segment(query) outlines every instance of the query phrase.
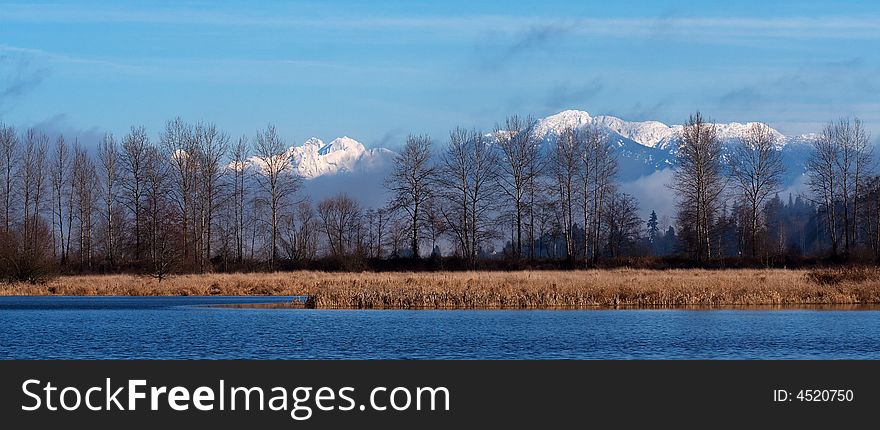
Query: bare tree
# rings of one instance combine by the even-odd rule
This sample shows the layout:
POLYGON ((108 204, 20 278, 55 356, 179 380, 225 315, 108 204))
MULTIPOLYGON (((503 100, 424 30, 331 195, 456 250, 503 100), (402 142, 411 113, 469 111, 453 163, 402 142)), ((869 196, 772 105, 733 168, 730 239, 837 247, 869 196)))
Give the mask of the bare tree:
POLYGON ((282 222, 284 229, 281 241, 289 259, 295 261, 308 261, 312 259, 317 255, 318 247, 318 233, 320 228, 318 220, 315 219, 314 210, 309 200, 304 200, 297 205, 295 212, 288 214, 284 216, 282 222))
POLYGON ((43 199, 46 187, 45 178, 46 163, 49 138, 45 135, 30 128, 25 134, 22 162, 18 170, 18 181, 20 185, 23 212, 22 233, 22 241, 25 246, 37 246, 34 242, 37 237, 44 203, 43 199))
MULTIPOLYGON (((271 229, 267 229, 265 225, 270 224, 265 220, 268 203, 265 199, 254 196, 250 201, 250 210, 248 222, 250 226, 249 239, 249 260, 253 261, 259 255, 257 237, 271 236, 271 229)), ((265 242, 261 246, 265 248, 265 242)))
POLYGON ((183 259, 185 264, 189 264, 191 255, 190 249, 191 245, 192 223, 196 186, 197 161, 195 158, 196 146, 192 127, 179 117, 166 123, 165 129, 160 137, 161 145, 170 158, 170 173, 172 177, 172 192, 174 196, 182 229, 182 241, 183 259))
POLYGON ((608 218, 607 216, 607 245, 609 255, 613 258, 620 257, 628 247, 632 247, 638 240, 642 224, 642 220, 638 215, 638 203, 636 199, 628 194, 615 191, 609 194, 606 202, 608 218))
POLYGON ((81 267, 91 268, 93 261, 93 247, 92 242, 94 230, 94 213, 98 197, 97 189, 99 183, 95 166, 93 162, 83 148, 76 146, 74 150, 74 159, 72 173, 73 184, 72 185, 76 203, 76 219, 78 223, 80 263, 81 267))
POLYGON ((65 207, 64 197, 69 197, 70 191, 69 192, 70 185, 68 175, 70 167, 70 151, 62 134, 56 140, 52 162, 51 171, 53 210, 52 216, 53 232, 53 250, 59 258, 62 265, 66 264, 67 260, 67 248, 65 238, 65 224, 69 230, 70 225, 64 223, 65 207))
POLYGON ((444 220, 443 213, 439 199, 436 195, 432 195, 426 202, 425 210, 426 218, 426 225, 428 236, 431 242, 432 256, 439 255, 439 250, 438 243, 440 239, 448 230, 444 220))
POLYGON ((713 257, 712 246, 712 229, 721 205, 721 196, 725 188, 725 181, 722 174, 721 159, 722 150, 715 125, 703 118, 702 114, 698 112, 689 118, 683 129, 679 144, 677 156, 678 165, 673 175, 672 189, 678 193, 678 212, 680 225, 693 233, 691 247, 697 261, 705 261, 713 257))
POLYGON ((408 240, 410 240, 408 227, 410 227, 411 220, 407 219, 406 215, 395 211, 389 212, 389 224, 390 224, 388 240, 388 246, 391 250, 391 257, 396 258, 401 257, 403 249, 409 249, 411 245, 408 240))
POLYGON ((41 280, 48 271, 47 255, 50 242, 49 230, 42 217, 45 207, 45 197, 48 186, 46 179, 47 158, 49 137, 33 129, 29 129, 24 136, 24 146, 17 162, 18 189, 22 204, 22 222, 17 235, 8 237, 9 242, 3 244, 4 247, 12 248, 12 259, 7 259, 12 265, 12 279, 34 282, 41 280))
POLYGON ((425 135, 409 135, 406 140, 405 146, 395 160, 395 167, 386 181, 385 186, 392 194, 389 206, 392 210, 405 212, 409 220, 408 232, 410 239, 410 248, 413 258, 419 258, 419 240, 425 225, 423 207, 431 194, 431 184, 436 170, 431 164, 431 138, 425 135))
POLYGON ((813 150, 807 164, 808 184, 811 190, 814 200, 825 213, 825 224, 831 241, 832 255, 837 255, 839 243, 837 231, 836 203, 838 199, 839 190, 838 175, 836 169, 839 149, 835 143, 833 128, 830 124, 824 128, 819 138, 812 142, 813 150))
POLYGON ((233 184, 232 198, 233 200, 233 212, 235 236, 235 251, 236 261, 240 263, 244 255, 245 231, 245 204, 248 193, 246 182, 248 169, 249 147, 248 138, 242 135, 232 149, 232 159, 229 170, 233 184))
POLYGON ((581 166, 579 172, 581 187, 582 211, 584 223, 584 259, 594 264, 598 263, 602 247, 603 210, 606 208, 606 197, 614 191, 615 185, 613 180, 617 170, 617 161, 612 144, 606 135, 593 124, 577 132, 576 138, 582 140, 580 157, 581 166))
POLYGON ((119 180, 121 167, 119 150, 117 142, 113 135, 108 133, 103 138, 98 147, 98 157, 100 172, 101 195, 104 203, 104 211, 103 215, 106 226, 105 234, 107 243, 106 256, 111 266, 115 265, 115 250, 118 245, 115 239, 118 220, 116 218, 116 204, 119 199, 120 187, 119 180))
POLYGON ((551 234, 552 229, 560 225, 558 213, 560 212, 556 207, 557 202, 554 195, 554 187, 550 186, 541 186, 540 192, 536 192, 536 198, 530 201, 530 229, 535 233, 530 233, 533 241, 532 248, 533 256, 538 257, 546 257, 551 255, 547 238, 551 234))
POLYGON ((153 237, 153 241, 150 245, 152 250, 151 267, 150 275, 160 282, 169 276, 173 271, 178 258, 179 250, 176 248, 172 237, 174 233, 171 225, 166 224, 164 225, 159 225, 156 229, 153 237))
POLYGON ((314 210, 311 203, 307 200, 301 202, 297 205, 298 231, 298 259, 307 261, 313 259, 317 255, 318 245, 318 221, 315 217, 314 210))
POLYGON ((546 159, 542 153, 540 146, 540 139, 535 134, 534 127, 530 132, 535 143, 536 158, 530 157, 526 169, 526 175, 528 179, 528 183, 526 188, 528 217, 528 228, 529 258, 534 259, 536 255, 536 227, 540 217, 541 207, 546 200, 546 196, 542 195, 547 189, 544 176, 546 167, 546 159))
POLYGON ((813 142, 813 152, 807 164, 808 183, 812 192, 813 200, 819 204, 826 217, 826 225, 831 241, 833 256, 838 254, 840 238, 838 229, 842 229, 845 255, 849 255, 851 246, 856 242, 856 215, 859 211, 859 201, 860 189, 869 173, 872 156, 872 148, 870 144, 870 137, 859 119, 842 119, 826 126, 818 139, 813 142))
POLYGON ((745 135, 740 138, 729 157, 730 173, 733 180, 733 185, 743 201, 748 211, 748 231, 752 258, 757 256, 758 236, 760 217, 765 201, 772 195, 778 192, 780 188, 781 177, 784 171, 780 152, 777 146, 776 138, 767 124, 759 123, 753 123, 745 135))
POLYGON ((150 142, 144 127, 132 127, 130 132, 124 138, 122 144, 121 164, 123 175, 122 187, 124 204, 130 213, 134 223, 134 261, 140 261, 142 254, 142 220, 144 215, 143 206, 146 190, 146 179, 149 160, 150 142))
POLYGON ((221 200, 221 181, 223 170, 221 163, 229 149, 229 136, 220 130, 213 124, 200 124, 195 131, 197 136, 199 160, 198 164, 200 184, 202 216, 202 237, 200 241, 203 245, 198 253, 204 257, 199 259, 200 268, 202 268, 205 261, 209 261, 212 256, 211 244, 213 237, 212 229, 215 219, 218 205, 221 200))
POLYGON ((0 158, 2 162, 2 178, 3 182, 2 187, 4 210, 4 223, 5 233, 9 234, 11 229, 13 212, 14 196, 13 192, 17 181, 14 163, 17 157, 19 141, 15 128, 0 123, 0 158))
POLYGON ((471 267, 475 266, 482 246, 487 244, 498 235, 491 216, 495 208, 494 201, 497 191, 496 170, 498 163, 496 155, 491 149, 482 133, 457 128, 450 133, 449 141, 441 157, 437 181, 441 188, 440 194, 443 199, 443 216, 446 224, 463 256, 471 267))
POLYGON ((144 214, 142 230, 147 235, 141 243, 146 245, 149 273, 160 282, 174 271, 180 257, 180 243, 176 239, 182 220, 176 217, 172 216, 175 210, 175 204, 170 196, 173 188, 173 179, 169 174, 174 160, 169 160, 156 146, 146 145, 141 167, 142 187, 143 200, 140 207, 144 214))
POLYGON ((522 240, 525 212, 529 209, 527 200, 534 184, 538 170, 534 168, 540 157, 539 146, 532 131, 535 121, 531 118, 522 118, 518 116, 509 116, 502 125, 496 125, 494 136, 497 140, 497 147, 500 152, 499 156, 498 181, 501 189, 507 197, 513 213, 515 226, 514 250, 517 258, 523 257, 522 240))
POLYGON ((66 163, 60 163, 63 169, 59 169, 58 164, 59 159, 64 162, 64 158, 58 156, 57 152, 63 147, 62 153, 66 151, 66 147, 63 135, 59 135, 56 140, 55 146, 52 147, 52 157, 49 161, 49 170, 51 190, 51 211, 50 215, 51 225, 52 249, 53 257, 59 260, 63 260, 62 255, 64 251, 63 242, 64 238, 63 221, 63 207, 61 193, 63 182, 58 180, 59 176, 63 177, 66 170, 66 163))
POLYGON ((859 215, 861 222, 861 226, 860 230, 864 236, 870 248, 874 251, 876 260, 880 263, 880 176, 874 175, 867 177, 861 191, 860 198, 861 201, 859 215))
POLYGON ((319 202, 317 209, 321 224, 321 229, 325 233, 330 253, 335 258, 348 257, 359 253, 362 246, 359 233, 362 215, 359 204, 346 194, 340 194, 334 197, 328 198, 319 202))
POLYGON ((169 177, 170 164, 164 155, 157 147, 150 145, 145 147, 145 151, 140 169, 142 180, 143 194, 142 209, 144 213, 144 224, 150 269, 157 278, 161 279, 170 271, 174 264, 177 256, 178 243, 174 239, 174 234, 178 223, 173 215, 173 204, 169 196, 172 188, 172 181, 169 177))
POLYGON ((581 173, 582 164, 580 162, 580 156, 583 151, 583 139, 579 137, 579 131, 572 127, 566 127, 557 137, 554 145, 551 164, 553 168, 553 183, 558 203, 557 207, 560 212, 560 224, 566 244, 566 257, 570 260, 575 257, 574 242, 574 206, 577 198, 578 188, 576 182, 581 173))
POLYGON ((301 180, 294 168, 292 154, 283 141, 277 134, 275 127, 270 124, 265 131, 257 133, 255 144, 256 158, 258 162, 257 182, 260 186, 269 205, 270 213, 271 236, 270 255, 270 269, 274 269, 277 257, 279 222, 279 214, 288 203, 288 198, 298 190, 301 180))
POLYGON ((74 140, 72 148, 72 153, 70 157, 70 167, 69 178, 67 181, 66 206, 67 236, 65 242, 65 248, 64 253, 69 261, 73 238, 75 211, 77 201, 74 184, 76 179, 75 170, 76 155, 81 149, 78 140, 74 140))
POLYGON ((833 128, 835 139, 840 150, 837 160, 837 170, 840 175, 841 196, 843 201, 844 243, 845 254, 849 255, 851 249, 856 243, 857 220, 856 215, 859 210, 860 188, 864 186, 865 177, 868 175, 873 154, 869 136, 860 119, 856 118, 852 120, 846 119, 839 120, 833 128))
POLYGON ((383 258, 383 249, 389 217, 385 208, 378 209, 370 209, 365 212, 365 216, 367 224, 367 238, 368 256, 371 258, 383 258))

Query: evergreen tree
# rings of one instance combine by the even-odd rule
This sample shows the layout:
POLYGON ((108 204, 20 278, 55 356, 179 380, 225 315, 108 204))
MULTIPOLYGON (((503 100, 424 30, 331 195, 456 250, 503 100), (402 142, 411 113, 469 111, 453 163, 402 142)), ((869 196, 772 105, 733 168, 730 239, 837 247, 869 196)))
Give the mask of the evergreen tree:
POLYGON ((647 223, 648 231, 648 235, 651 243, 655 243, 659 235, 659 231, 658 218, 655 211, 652 210, 647 223))

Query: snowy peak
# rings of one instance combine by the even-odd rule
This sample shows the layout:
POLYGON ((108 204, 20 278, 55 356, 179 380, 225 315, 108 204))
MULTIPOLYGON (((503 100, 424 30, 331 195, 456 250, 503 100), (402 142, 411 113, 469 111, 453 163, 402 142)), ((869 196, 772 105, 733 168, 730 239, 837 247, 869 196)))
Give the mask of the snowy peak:
POLYGON ((322 140, 313 137, 309 139, 302 145, 291 148, 293 162, 296 166, 300 176, 309 179, 328 174, 333 174, 345 171, 352 171, 359 160, 366 151, 363 145, 355 140, 347 137, 338 138, 325 145, 322 140))
MULTIPOLYGON (((300 145, 291 147, 286 152, 283 157, 290 160, 298 175, 306 179, 314 179, 322 176, 348 172, 367 172, 386 167, 393 161, 397 153, 383 148, 367 149, 357 140, 347 137, 341 137, 327 143, 317 137, 311 137, 300 145)), ((259 171, 266 170, 263 161, 254 156, 249 159, 245 166, 237 166, 230 164, 230 169, 246 168, 251 165, 259 171)))
POLYGON ((588 126, 592 121, 591 116, 586 111, 570 110, 566 110, 554 115, 546 117, 537 122, 534 132, 538 137, 544 137, 550 134, 558 136, 567 128, 580 128, 588 126))
MULTIPOLYGON (((658 121, 629 121, 610 115, 594 116, 582 110, 566 110, 541 119, 536 123, 532 133, 545 144, 550 143, 568 127, 582 129, 591 125, 606 133, 616 147, 620 163, 619 175, 622 180, 635 179, 674 165, 679 140, 684 127, 680 125, 668 125, 658 121)), ((316 137, 309 138, 300 145, 291 147, 285 155, 291 159, 298 174, 307 179, 326 177, 342 173, 375 173, 391 167, 397 154, 385 148, 368 148, 353 138, 344 136, 326 142, 316 137)), ((775 130, 771 129, 780 147, 784 149, 792 164, 797 166, 792 171, 801 171, 805 158, 805 146, 817 138, 814 134, 787 137, 775 130)), ((755 123, 750 122, 744 123, 715 123, 720 140, 725 147, 742 137, 755 123)), ((496 131, 485 134, 490 141, 496 141, 502 131, 496 131)), ((251 159, 249 165, 259 167, 259 160, 251 159)))
POLYGON ((598 126, 612 131, 624 137, 651 148, 659 146, 658 144, 671 138, 673 134, 673 129, 662 122, 656 121, 630 122, 611 116, 599 116, 594 119, 598 126))
POLYGON ((786 144, 809 144, 816 141, 820 138, 819 134, 815 133, 808 133, 794 136, 786 136, 784 139, 786 144))
MULTIPOLYGON (((743 123, 734 122, 730 123, 714 123, 718 139, 723 142, 732 142, 745 136, 752 127, 762 123, 754 122, 743 123)), ((778 145, 783 146, 787 141, 786 137, 775 129, 770 128, 770 132, 774 137, 778 145)), ((677 125, 672 127, 675 137, 681 136, 684 126, 682 125, 677 125)))
MULTIPOLYGON (((674 125, 670 126, 658 121, 628 121, 612 116, 597 116, 593 117, 585 111, 567 110, 541 119, 536 126, 535 131, 539 137, 545 138, 550 134, 558 136, 566 127, 581 128, 593 124, 615 136, 625 138, 649 148, 656 148, 666 150, 673 150, 675 145, 683 130, 683 125, 674 125)), ((715 123, 719 139, 725 142, 730 142, 745 135, 756 122, 741 123, 715 123)), ((776 130, 771 128, 771 132, 775 137, 780 146, 793 141, 803 142, 816 138, 806 135, 793 138, 788 138, 776 130)))
MULTIPOLYGON (((668 125, 658 121, 628 121, 612 116, 591 116, 587 111, 567 110, 539 120, 534 129, 535 136, 546 144, 551 143, 568 127, 583 129, 589 126, 595 126, 601 131, 605 133, 617 149, 619 164, 618 176, 622 180, 630 180, 649 175, 655 172, 675 165, 675 156, 684 127, 683 125, 668 125)), ((782 149, 785 162, 791 175, 785 179, 789 184, 801 173, 808 153, 806 145, 818 138, 813 134, 787 137, 771 127, 770 131, 776 139, 778 147, 782 149)), ((751 122, 744 123, 732 122, 730 123, 715 123, 717 134, 723 147, 728 148, 744 136, 755 123, 751 122)))
POLYGON ((367 149, 359 142, 346 136, 345 136, 332 140, 329 144, 325 145, 318 150, 319 155, 326 156, 339 151, 345 151, 349 154, 362 154, 367 149))
POLYGON ((346 136, 335 139, 326 144, 320 139, 314 137, 307 140, 301 146, 295 146, 290 149, 293 162, 296 166, 298 174, 307 179, 312 179, 326 175, 364 170, 376 169, 391 161, 396 154, 391 151, 382 148, 367 150, 363 144, 358 141, 346 136))
POLYGON ((673 135, 674 131, 672 127, 657 121, 631 122, 612 116, 599 116, 593 117, 585 111, 567 110, 557 114, 549 116, 539 120, 535 128, 535 134, 541 138, 545 138, 549 135, 557 136, 567 128, 582 128, 592 125, 638 143, 644 146, 652 148, 656 147, 662 142, 669 140, 673 135))
POLYGON ((321 147, 324 146, 324 142, 320 139, 316 137, 310 137, 300 146, 317 146, 321 147))

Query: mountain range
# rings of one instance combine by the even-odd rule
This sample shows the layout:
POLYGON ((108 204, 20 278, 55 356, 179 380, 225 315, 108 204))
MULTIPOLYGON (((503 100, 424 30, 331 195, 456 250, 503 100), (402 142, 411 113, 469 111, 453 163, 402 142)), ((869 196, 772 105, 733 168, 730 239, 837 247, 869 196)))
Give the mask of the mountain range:
MULTIPOLYGON (((679 140, 683 130, 683 125, 667 125, 658 121, 628 121, 612 116, 591 116, 585 111, 567 110, 539 120, 536 126, 536 135, 549 144, 567 127, 581 128, 594 124, 607 135, 617 149, 619 166, 618 179, 624 183, 648 176, 656 172, 673 167, 679 140)), ((795 183, 803 174, 812 143, 818 136, 814 134, 787 136, 771 128, 782 157, 786 170, 783 176, 783 186, 788 187, 795 183)), ((718 136, 725 151, 729 151, 754 123, 732 123, 715 123, 718 136)))
POLYGON ((368 149, 361 143, 351 138, 344 136, 333 140, 326 144, 320 139, 313 137, 307 140, 302 145, 290 147, 290 153, 300 175, 306 179, 313 179, 321 176, 348 173, 368 172, 387 167, 388 163, 392 163, 396 153, 386 148, 378 148, 368 149))
MULTIPOLYGON (((566 127, 583 128, 595 123, 606 134, 616 148, 619 164, 618 179, 623 183, 637 180, 672 167, 674 163, 678 141, 683 129, 683 125, 667 125, 658 121, 628 121, 612 116, 591 116, 587 111, 567 110, 538 120, 535 127, 535 134, 547 148, 566 127)), ((315 180, 323 178, 322 183, 334 176, 373 176, 386 173, 393 164, 396 153, 388 148, 368 148, 354 139, 347 137, 340 137, 328 143, 314 137, 290 149, 300 175, 308 180, 315 180)), ((775 130, 771 129, 781 150, 786 170, 782 184, 787 187, 793 184, 803 175, 805 164, 810 152, 810 143, 816 139, 814 134, 791 136, 786 136, 775 130)), ((752 123, 733 123, 715 124, 723 147, 728 148, 747 132, 752 123)))

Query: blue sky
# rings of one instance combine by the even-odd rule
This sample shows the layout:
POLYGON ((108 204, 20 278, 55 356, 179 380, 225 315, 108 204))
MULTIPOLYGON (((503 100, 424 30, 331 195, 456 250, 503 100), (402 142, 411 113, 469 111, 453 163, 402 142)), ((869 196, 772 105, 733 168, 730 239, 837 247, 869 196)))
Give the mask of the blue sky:
POLYGON ((488 129, 509 113, 545 116, 570 107, 635 120, 653 119, 677 124, 698 108, 719 122, 764 120, 785 133, 817 132, 823 123, 841 116, 859 115, 877 137, 880 125, 880 2, 793 1, 781 2, 730 0, 724 2, 668 1, 412 1, 259 2, 233 1, 136 1, 0 2, 0 120, 26 126, 37 124, 95 136, 105 130, 123 134, 131 125, 145 125, 154 135, 172 116, 216 122, 233 135, 248 134, 272 121, 291 142, 348 135, 370 145, 397 147, 407 133, 427 133, 442 139, 448 129, 458 125, 488 129))

